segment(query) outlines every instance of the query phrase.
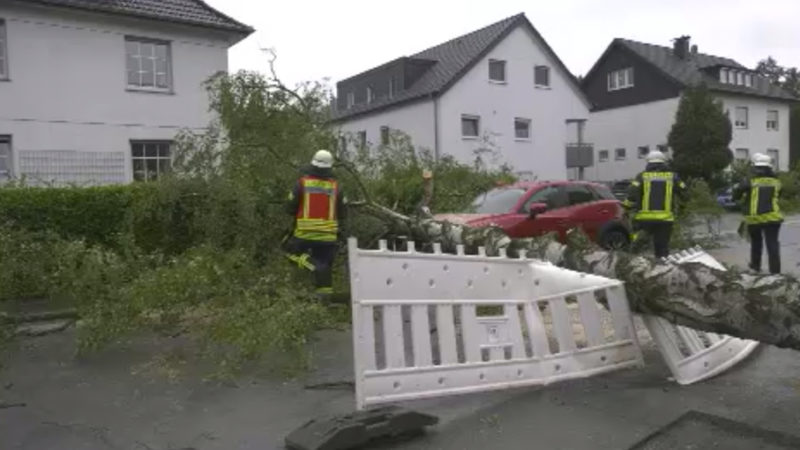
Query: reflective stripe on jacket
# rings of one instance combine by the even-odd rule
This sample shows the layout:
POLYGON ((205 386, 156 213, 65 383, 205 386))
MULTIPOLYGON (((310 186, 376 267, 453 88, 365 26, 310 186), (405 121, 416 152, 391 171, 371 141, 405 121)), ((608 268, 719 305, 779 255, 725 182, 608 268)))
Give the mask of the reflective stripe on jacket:
POLYGON ((780 211, 779 202, 779 198, 781 187, 781 183, 777 178, 771 177, 758 177, 752 179, 750 183, 749 204, 745 205, 746 209, 745 220, 747 224, 761 224, 766 223, 779 222, 783 220, 783 216, 780 211))
MULTIPOLYGON (((634 187, 641 189, 640 195, 640 199, 634 219, 638 221, 659 221, 670 222, 674 221, 673 205, 676 177, 674 172, 650 172, 646 171, 641 174, 641 183, 637 180, 632 182, 634 187)), ((682 184, 682 180, 677 182, 682 184)))
POLYGON ((300 190, 300 200, 297 206, 296 217, 295 237, 306 240, 332 242, 336 241, 338 233, 337 200, 338 194, 338 181, 308 175, 303 177, 299 180, 300 190))

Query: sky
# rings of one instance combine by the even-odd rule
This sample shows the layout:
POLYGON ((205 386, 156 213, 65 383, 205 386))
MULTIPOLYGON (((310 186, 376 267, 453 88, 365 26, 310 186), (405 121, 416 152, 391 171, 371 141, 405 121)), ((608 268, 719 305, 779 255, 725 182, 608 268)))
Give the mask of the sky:
POLYGON ((753 69, 759 60, 771 56, 784 66, 800 66, 800 0, 613 0, 525 0, 468 0, 454 1, 432 0, 372 1, 356 0, 205 0, 208 4, 256 29, 255 33, 230 49, 229 70, 236 71, 242 69, 267 72, 269 59, 262 49, 271 48, 277 53, 276 68, 279 77, 287 85, 308 81, 325 81, 332 86, 338 81, 401 56, 409 55, 519 13, 524 13, 573 74, 582 75, 588 71, 614 37, 621 37, 671 47, 673 38, 690 34, 692 44, 698 45, 699 52, 732 58, 753 69))

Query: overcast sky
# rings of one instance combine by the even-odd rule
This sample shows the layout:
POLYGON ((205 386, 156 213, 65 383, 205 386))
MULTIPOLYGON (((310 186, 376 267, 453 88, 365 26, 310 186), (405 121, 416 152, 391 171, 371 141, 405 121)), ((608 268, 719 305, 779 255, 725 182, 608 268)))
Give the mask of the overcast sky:
POLYGON ((455 1, 433 0, 292 0, 205 0, 211 5, 256 29, 255 33, 232 48, 229 55, 230 69, 267 70, 267 58, 258 48, 273 47, 278 55, 277 72, 286 84, 329 78, 331 85, 340 80, 398 57, 411 54, 521 12, 525 14, 567 66, 577 76, 586 73, 614 37, 622 37, 659 45, 671 45, 671 39, 684 34, 691 35, 691 44, 697 44, 700 52, 733 58, 752 69, 760 59, 772 55, 781 65, 800 66, 800 0, 557 0, 467 0, 455 1))

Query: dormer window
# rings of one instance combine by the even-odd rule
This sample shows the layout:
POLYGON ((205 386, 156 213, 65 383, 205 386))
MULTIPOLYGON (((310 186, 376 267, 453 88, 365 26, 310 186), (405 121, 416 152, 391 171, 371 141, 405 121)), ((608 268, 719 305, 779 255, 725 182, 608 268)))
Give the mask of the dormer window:
POLYGON ((373 102, 374 96, 373 91, 371 87, 367 87, 366 90, 366 100, 368 104, 373 102))
POLYGON ((355 102, 355 96, 353 92, 349 92, 347 95, 346 100, 347 104, 347 108, 351 108, 354 106, 355 102))
POLYGON ((633 87, 634 83, 634 77, 633 67, 622 69, 610 72, 607 77, 608 91, 618 90, 633 87))
POLYGON ((395 81, 394 77, 393 77, 389 79, 389 87, 388 94, 389 98, 393 98, 395 93, 395 81))
POLYGON ((721 83, 741 86, 752 87, 753 85, 753 74, 740 70, 736 70, 722 67, 719 72, 719 80, 721 83))
POLYGON ((728 81, 728 74, 729 72, 727 68, 721 68, 720 71, 720 82, 723 83, 727 83, 728 81))

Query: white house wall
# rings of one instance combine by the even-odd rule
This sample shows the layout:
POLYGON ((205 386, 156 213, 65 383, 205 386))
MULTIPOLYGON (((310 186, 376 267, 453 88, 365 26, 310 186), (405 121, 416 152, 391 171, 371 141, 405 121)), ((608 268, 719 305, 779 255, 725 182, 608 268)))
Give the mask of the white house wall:
POLYGON ((480 135, 486 137, 499 154, 498 163, 508 162, 516 172, 527 172, 527 176, 540 179, 566 179, 566 142, 575 140, 567 137, 566 119, 588 119, 588 109, 577 90, 557 68, 556 62, 547 56, 542 49, 542 43, 534 41, 534 37, 525 27, 517 27, 439 99, 440 150, 464 162, 472 162, 475 158, 474 151, 487 145, 482 139, 463 138, 461 131, 461 115, 466 114, 480 116, 480 135), (506 60, 506 83, 500 84, 489 81, 489 59, 506 60), (534 65, 546 65, 550 67, 550 89, 534 87, 534 65), (515 140, 514 117, 531 119, 531 140, 515 140))
MULTIPOLYGON (((56 8, 11 7, 3 5, 0 9, 0 17, 6 20, 10 81, 0 83, 0 135, 12 135, 15 175, 44 163, 49 159, 35 156, 51 155, 50 164, 59 159, 67 172, 89 161, 100 182, 130 181, 132 177, 130 139, 171 140, 181 128, 203 130, 212 118, 208 106, 208 96, 202 83, 215 73, 227 70, 227 43, 224 37, 207 30, 101 15, 76 13, 56 8), (126 89, 125 35, 166 40, 171 43, 172 92, 167 94, 130 91, 126 89)), ((63 173, 66 181, 78 181, 74 173, 63 173)))
MULTIPOLYGON (((667 137, 675 118, 680 98, 674 98, 637 105, 593 112, 587 125, 586 140, 593 143, 595 148, 595 166, 586 170, 585 174, 587 179, 599 181, 613 181, 632 178, 645 167, 645 160, 638 155, 638 146, 648 146, 650 150, 656 149, 658 145, 667 145, 667 137), (615 160, 615 151, 618 147, 626 149, 626 158, 622 160, 615 160), (608 150, 609 159, 603 163, 599 159, 599 155, 602 150, 608 150)), ((766 152, 770 149, 778 150, 779 170, 787 170, 789 162, 789 107, 784 103, 743 96, 735 96, 717 93, 715 96, 722 101, 724 109, 728 111, 733 124, 736 106, 748 107, 748 127, 744 129, 733 127, 732 138, 729 148, 736 153, 736 149, 747 149, 749 157, 758 152, 766 152), (778 131, 766 130, 767 110, 777 110, 779 117, 778 131)))
POLYGON ((350 134, 352 139, 358 139, 358 132, 366 132, 367 144, 373 147, 380 145, 380 133, 381 127, 388 127, 392 130, 401 131, 409 135, 415 147, 433 151, 435 146, 434 107, 433 101, 427 100, 421 101, 382 111, 376 114, 371 114, 355 118, 339 124, 339 131, 344 134, 350 134))
POLYGON ((649 146, 650 150, 657 149, 657 145, 666 145, 667 137, 673 122, 679 99, 674 98, 631 106, 592 112, 586 128, 586 140, 594 144, 595 158, 595 166, 585 170, 585 178, 597 181, 614 181, 633 177, 645 167, 644 159, 638 157, 638 146, 649 146), (614 160, 617 148, 624 148, 626 155, 624 160, 614 160), (600 151, 608 150, 609 157, 607 161, 600 161, 600 151))

